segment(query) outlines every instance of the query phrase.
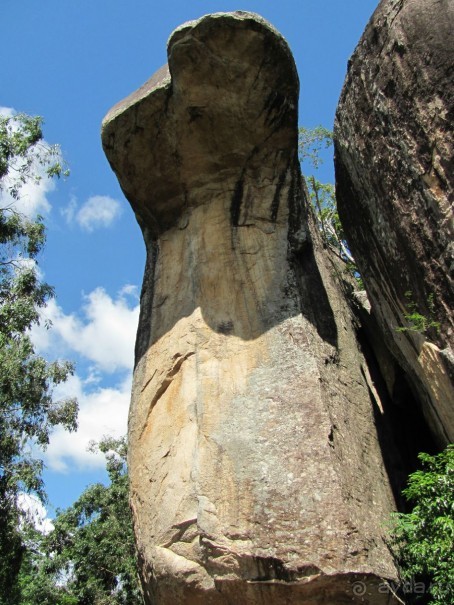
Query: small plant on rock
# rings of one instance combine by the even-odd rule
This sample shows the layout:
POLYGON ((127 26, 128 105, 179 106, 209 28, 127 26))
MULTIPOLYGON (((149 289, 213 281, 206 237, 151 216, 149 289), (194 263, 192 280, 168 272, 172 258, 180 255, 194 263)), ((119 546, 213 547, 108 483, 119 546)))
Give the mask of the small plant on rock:
POLYGON ((434 319, 434 297, 433 293, 429 295, 427 300, 429 311, 429 317, 424 316, 417 310, 417 306, 413 299, 413 295, 411 291, 404 292, 407 300, 406 307, 406 312, 404 315, 405 319, 408 323, 408 325, 395 328, 397 332, 417 332, 423 334, 427 333, 430 329, 434 329, 438 334, 440 330, 440 323, 434 319))

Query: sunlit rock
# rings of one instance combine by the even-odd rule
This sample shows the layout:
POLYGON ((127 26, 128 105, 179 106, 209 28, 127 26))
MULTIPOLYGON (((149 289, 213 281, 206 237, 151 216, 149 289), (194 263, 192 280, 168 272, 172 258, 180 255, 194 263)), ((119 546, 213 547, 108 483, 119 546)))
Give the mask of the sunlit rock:
POLYGON ((336 277, 336 269, 320 244, 301 179, 297 155, 298 79, 290 50, 281 36, 257 15, 241 12, 211 15, 182 26, 171 35, 168 49, 169 69, 163 68, 145 85, 111 110, 103 124, 103 147, 142 228, 148 253, 142 296, 129 430, 129 460, 132 505, 146 602, 162 605, 189 604, 333 604, 359 602, 390 603, 390 592, 383 588, 383 578, 394 579, 395 569, 383 538, 384 522, 394 505, 375 427, 381 416, 380 400, 356 340, 352 318, 336 277))

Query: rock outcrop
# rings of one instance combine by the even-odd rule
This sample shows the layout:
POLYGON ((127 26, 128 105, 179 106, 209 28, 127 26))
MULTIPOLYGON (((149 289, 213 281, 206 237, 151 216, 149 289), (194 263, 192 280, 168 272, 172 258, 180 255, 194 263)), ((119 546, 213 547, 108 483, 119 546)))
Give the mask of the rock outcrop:
POLYGON ((281 36, 257 15, 239 12, 213 15, 183 25, 172 34, 168 48, 169 68, 162 68, 149 82, 111 110, 103 124, 103 146, 142 228, 148 255, 142 294, 129 429, 129 462, 132 504, 145 596, 150 605, 199 604, 210 605, 392 603, 394 598, 379 584, 396 574, 383 537, 385 519, 394 506, 377 434, 382 414, 380 399, 358 344, 350 312, 336 274, 336 267, 320 245, 297 160, 298 78, 289 48, 281 36))
POLYGON ((440 445, 454 441, 454 369, 452 347, 454 333, 452 272, 454 265, 453 245, 454 101, 453 61, 454 53, 454 3, 449 0, 382 0, 367 27, 350 62, 336 117, 335 136, 336 191, 339 213, 352 251, 364 279, 373 310, 387 344, 407 378, 415 397, 419 400, 429 425, 440 445))

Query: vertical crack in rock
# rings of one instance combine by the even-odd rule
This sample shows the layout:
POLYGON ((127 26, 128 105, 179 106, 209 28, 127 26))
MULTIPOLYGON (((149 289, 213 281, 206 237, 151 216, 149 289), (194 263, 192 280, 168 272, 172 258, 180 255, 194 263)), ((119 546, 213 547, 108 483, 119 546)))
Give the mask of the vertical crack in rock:
POLYGON ((281 172, 276 185, 275 192, 271 206, 270 218, 272 223, 276 222, 278 214, 281 196, 282 191, 287 177, 289 173, 289 167, 284 171, 286 172, 281 172))
POLYGON ((395 569, 383 537, 384 522, 395 506, 381 454, 370 390, 362 371, 365 361, 359 349, 350 312, 332 264, 320 242, 297 161, 298 79, 290 49, 276 30, 257 15, 239 12, 214 14, 181 26, 170 37, 168 51, 169 66, 109 113, 103 124, 103 142, 107 157, 137 217, 149 252, 142 294, 129 425, 129 463, 131 498, 144 593, 148 604, 250 605, 299 603, 336 605, 354 600, 353 582, 363 581, 376 605, 393 601, 377 589, 382 578, 395 579, 395 569))
MULTIPOLYGON (((383 338, 411 387, 415 414, 420 408, 439 447, 454 440, 454 363, 453 346, 454 330, 452 270, 454 266, 454 228, 452 203, 454 199, 454 85, 452 70, 454 51, 454 3, 436 0, 381 0, 351 60, 336 114, 335 135, 336 194, 340 216, 352 251, 364 281, 383 338)), ((391 396, 395 386, 388 384, 391 396)))
POLYGON ((243 182, 244 174, 242 173, 239 179, 235 184, 235 186, 232 198, 230 209, 231 223, 233 227, 238 227, 243 196, 243 182))

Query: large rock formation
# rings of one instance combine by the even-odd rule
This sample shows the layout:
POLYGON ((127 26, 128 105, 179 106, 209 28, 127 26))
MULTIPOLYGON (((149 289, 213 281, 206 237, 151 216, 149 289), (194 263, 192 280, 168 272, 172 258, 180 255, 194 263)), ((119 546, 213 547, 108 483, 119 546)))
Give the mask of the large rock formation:
MULTIPOLYGON (((452 349, 454 320, 452 311, 454 298, 452 285, 453 249, 454 101, 453 60, 454 54, 454 2, 450 0, 382 0, 367 28, 351 60, 337 112, 335 131, 337 198, 339 211, 351 248, 365 281, 372 307, 386 341, 417 398, 440 445, 454 441, 454 370, 452 349), (409 317, 412 313, 420 315, 413 321, 409 317)), ((387 377, 391 393, 400 387, 398 374, 387 377)))
POLYGON ((381 582, 396 573, 383 537, 384 521, 394 504, 382 458, 376 425, 382 414, 380 400, 355 337, 352 318, 336 276, 336 268, 320 245, 301 178, 297 156, 298 79, 291 54, 284 39, 257 15, 239 12, 213 15, 183 25, 172 34, 168 47, 169 69, 163 68, 145 85, 111 110, 103 124, 104 149, 142 228, 148 253, 142 296, 129 430, 129 462, 132 504, 145 595, 148 603, 209 605, 391 603, 392 598, 381 582))

